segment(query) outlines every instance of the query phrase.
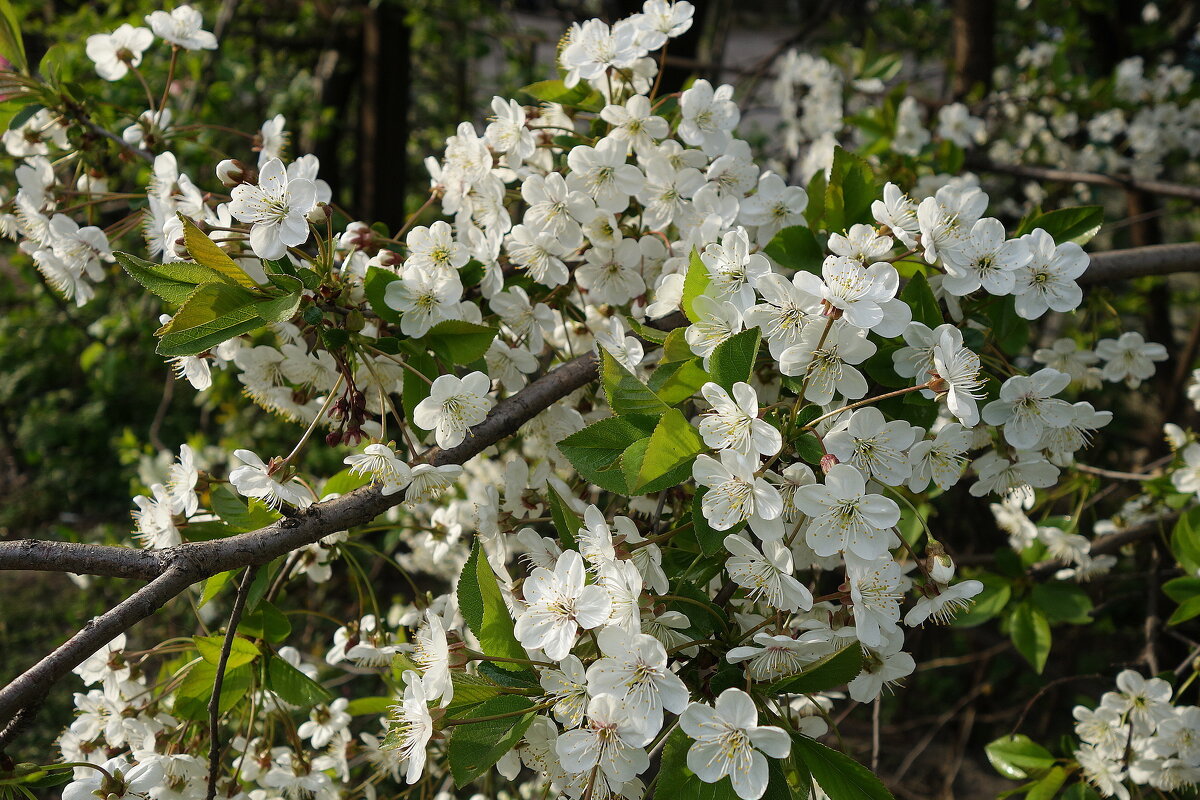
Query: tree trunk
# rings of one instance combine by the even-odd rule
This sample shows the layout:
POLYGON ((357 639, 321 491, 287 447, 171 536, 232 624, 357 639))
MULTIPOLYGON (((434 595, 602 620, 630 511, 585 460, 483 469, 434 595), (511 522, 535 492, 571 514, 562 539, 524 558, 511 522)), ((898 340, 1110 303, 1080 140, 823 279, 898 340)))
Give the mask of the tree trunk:
POLYGON ((954 73, 953 96, 957 99, 963 99, 976 85, 982 85, 985 92, 991 89, 995 55, 994 47, 996 0, 953 0, 953 29, 954 73))
POLYGON ((359 120, 358 183, 355 210, 362 218, 381 221, 394 230, 402 224, 406 215, 407 145, 409 133, 408 109, 410 105, 409 88, 411 77, 410 31, 405 22, 405 9, 402 3, 384 3, 366 8, 363 19, 361 97, 359 120))

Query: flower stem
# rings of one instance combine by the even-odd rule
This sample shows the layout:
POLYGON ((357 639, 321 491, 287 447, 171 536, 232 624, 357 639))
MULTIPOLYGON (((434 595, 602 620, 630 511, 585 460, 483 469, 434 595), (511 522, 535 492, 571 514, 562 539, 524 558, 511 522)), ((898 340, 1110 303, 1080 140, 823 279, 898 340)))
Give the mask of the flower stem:
POLYGON ((510 718, 536 712, 550 708, 554 705, 554 702, 547 702, 524 709, 493 715, 472 718, 452 719, 446 720, 441 724, 445 727, 478 723, 510 718))

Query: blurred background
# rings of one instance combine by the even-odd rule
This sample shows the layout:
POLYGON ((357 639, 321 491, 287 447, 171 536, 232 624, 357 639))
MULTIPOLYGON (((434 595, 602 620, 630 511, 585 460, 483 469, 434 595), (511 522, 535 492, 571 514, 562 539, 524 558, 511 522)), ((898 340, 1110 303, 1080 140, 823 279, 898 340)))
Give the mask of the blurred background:
MULTIPOLYGON (((208 130, 203 141, 179 146, 181 164, 213 166, 220 152, 250 152, 246 136, 276 114, 285 115, 294 154, 315 153, 337 203, 356 219, 378 220, 395 229, 428 198, 429 176, 424 163, 464 119, 482 129, 492 96, 514 97, 519 87, 554 76, 555 46, 569 23, 597 16, 613 21, 642 9, 640 0, 192 0, 220 42, 220 55, 191 58, 174 91, 189 117, 219 121, 232 130, 208 130)), ((74 309, 46 288, 31 265, 6 244, 0 257, 0 538, 36 537, 129 543, 131 495, 144 489, 189 436, 194 449, 239 447, 250 430, 264 453, 289 448, 294 431, 239 400, 239 385, 224 373, 202 400, 153 353, 158 302, 114 270, 88 306, 74 309)), ((663 90, 676 92, 697 76, 734 84, 743 115, 741 134, 777 171, 806 182, 803 153, 786 146, 778 83, 781 60, 791 51, 821 56, 853 73, 886 58, 886 88, 899 87, 931 108, 956 99, 978 104, 992 87, 996 71, 1020 69, 1021 54, 1051 43, 1050 76, 1086 92, 1130 56, 1196 69, 1200 3, 1180 0, 944 0, 695 0, 696 24, 669 48, 663 90)), ((1048 675, 1035 677, 996 628, 963 628, 952 636, 915 632, 909 641, 920 670, 883 710, 885 750, 879 771, 900 797, 985 796, 1012 785, 993 777, 981 746, 1020 722, 1030 734, 1066 730, 1075 691, 1096 696, 1106 683, 1055 685, 1039 696, 1062 657, 1061 675, 1100 673, 1137 658, 1146 591, 1156 573, 1143 571, 1106 592, 1107 628, 1058 629, 1048 675), (1101 649, 1094 636, 1112 634, 1101 649)), ((1158 433, 1164 420, 1187 421, 1194 412, 1179 399, 1196 351, 1195 283, 1185 276, 1105 289, 1113 306, 1172 353, 1153 389, 1159 400, 1146 405, 1118 389, 1091 399, 1098 408, 1127 404, 1126 422, 1104 432, 1106 447, 1093 461, 1126 469, 1165 453, 1158 433)), ((0 578, 0 681, 14 676, 72 632, 76 624, 125 596, 123 581, 92 580, 83 591, 64 576, 10 573, 0 578)), ((1067 184, 1029 190, 1022 179, 998 174, 984 180, 994 199, 1015 198, 1005 218, 1014 221, 1030 203, 1077 204, 1081 190, 1117 223, 1094 246, 1106 248, 1195 239, 1195 203, 1067 184)), ((81 42, 162 7, 148 0, 16 0, 32 64, 51 44, 66 43, 62 69, 94 82, 81 42)), ((964 493, 936 522, 952 553, 985 558, 1005 541, 985 506, 964 493)), ((44 747, 70 718, 71 682, 65 680, 13 754, 18 760, 54 758, 44 747)), ((192 626, 190 610, 180 605, 134 632, 133 641, 147 645, 192 626)), ((852 752, 870 752, 870 709, 859 707, 842 725, 852 752)), ((336 579, 315 589, 314 601, 333 609, 351 603, 350 591, 336 579)), ((1194 181, 1195 163, 1165 163, 1171 180, 1194 181)), ((131 92, 126 106, 138 109, 140 87, 128 81, 110 90, 131 92)), ((161 85, 166 65, 148 58, 148 79, 161 85)), ((201 186, 213 184, 211 172, 193 175, 201 186)), ((893 102, 880 92, 877 107, 893 102)))

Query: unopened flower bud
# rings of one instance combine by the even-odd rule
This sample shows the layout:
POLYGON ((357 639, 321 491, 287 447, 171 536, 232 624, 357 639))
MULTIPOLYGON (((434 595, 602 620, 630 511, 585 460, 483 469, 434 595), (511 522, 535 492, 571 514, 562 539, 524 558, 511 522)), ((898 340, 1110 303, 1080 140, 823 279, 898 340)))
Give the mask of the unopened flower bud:
POLYGON ((833 467, 840 463, 838 458, 835 455, 827 453, 821 457, 820 463, 820 467, 823 473, 827 474, 831 471, 833 467))
POLYGON ((928 563, 930 575, 935 581, 941 584, 947 584, 953 579, 955 572, 955 565, 951 557, 944 553, 929 558, 928 563))
POLYGON ((317 203, 306 215, 306 219, 311 223, 315 225, 320 224, 324 224, 330 217, 332 213, 327 204, 323 203, 317 203))
POLYGON ((246 181, 248 171, 245 165, 237 159, 225 159, 218 163, 215 171, 218 178, 225 187, 231 188, 240 184, 246 181))

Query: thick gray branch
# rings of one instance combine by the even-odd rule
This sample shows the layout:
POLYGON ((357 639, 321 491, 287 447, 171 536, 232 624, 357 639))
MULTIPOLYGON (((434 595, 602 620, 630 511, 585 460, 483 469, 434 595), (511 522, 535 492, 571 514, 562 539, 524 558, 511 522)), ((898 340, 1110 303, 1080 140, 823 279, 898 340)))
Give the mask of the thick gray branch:
POLYGON ((1106 283, 1119 280, 1184 272, 1200 271, 1200 243, 1178 243, 1148 246, 1091 254, 1091 263, 1088 269, 1077 281, 1084 285, 1106 283))
POLYGON ((165 568, 163 556, 153 551, 101 545, 24 539, 0 542, 0 570, 27 570, 65 572, 110 577, 150 580, 162 574, 165 568))

